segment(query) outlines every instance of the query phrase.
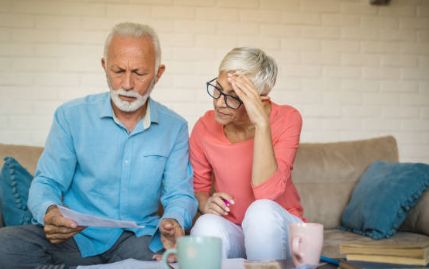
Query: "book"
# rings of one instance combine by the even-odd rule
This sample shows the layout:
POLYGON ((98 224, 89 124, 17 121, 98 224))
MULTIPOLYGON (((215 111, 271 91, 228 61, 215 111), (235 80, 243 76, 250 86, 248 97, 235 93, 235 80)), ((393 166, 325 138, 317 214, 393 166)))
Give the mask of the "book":
POLYGON ((395 256, 402 257, 406 257, 420 259, 427 259, 429 256, 429 242, 417 243, 409 243, 389 241, 356 241, 342 242, 340 246, 340 254, 365 255, 395 256))
POLYGON ((428 266, 414 265, 405 265, 401 264, 383 263, 377 262, 357 261, 351 261, 349 262, 363 269, 425 269, 429 268, 429 264, 428 266))
POLYGON ((372 262, 389 263, 407 265, 417 265, 426 266, 429 262, 429 257, 423 258, 404 257, 398 256, 373 255, 365 254, 347 254, 346 257, 347 261, 363 261, 372 262))
POLYGON ((250 261, 246 260, 245 262, 244 260, 244 268, 247 269, 281 269, 281 266, 279 262, 275 260, 262 260, 250 261))

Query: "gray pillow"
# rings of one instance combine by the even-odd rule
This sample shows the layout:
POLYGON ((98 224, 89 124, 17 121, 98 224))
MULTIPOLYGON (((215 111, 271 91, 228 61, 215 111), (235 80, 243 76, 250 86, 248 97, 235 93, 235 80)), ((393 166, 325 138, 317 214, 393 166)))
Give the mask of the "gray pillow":
POLYGON ((429 205, 429 190, 426 190, 419 199, 416 205, 409 211, 405 220, 401 225, 400 230, 404 231, 408 231, 417 233, 421 233, 429 236, 429 209, 428 211, 429 205))

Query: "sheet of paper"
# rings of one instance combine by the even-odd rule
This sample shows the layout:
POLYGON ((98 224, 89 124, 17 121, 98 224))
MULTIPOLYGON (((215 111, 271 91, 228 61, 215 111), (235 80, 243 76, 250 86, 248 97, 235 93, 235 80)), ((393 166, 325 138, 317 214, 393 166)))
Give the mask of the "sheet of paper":
MULTIPOLYGON (((129 259, 117 262, 108 264, 93 265, 87 266, 78 266, 77 269, 120 269, 124 268, 129 269, 164 269, 163 263, 162 262, 152 261, 141 261, 133 259, 129 259)), ((171 264, 173 268, 178 269, 178 264, 176 263, 172 263, 174 264, 171 264)))
MULTIPOLYGON (((129 259, 121 261, 115 263, 95 265, 85 266, 78 266, 77 269, 117 269, 121 268, 134 269, 164 269, 162 262, 150 261, 141 261, 133 259, 129 259)), ((222 269, 243 269, 244 267, 243 263, 246 259, 238 258, 236 259, 230 259, 222 260, 222 269)), ((178 264, 173 262, 172 267, 176 269, 179 269, 178 264)))
MULTIPOLYGON (((129 259, 117 262, 108 264, 93 265, 87 266, 78 266, 77 269, 120 269, 124 268, 129 269, 164 269, 163 263, 162 262, 152 261, 141 261, 133 259, 129 259)), ((172 263, 174 264, 171 264, 173 268, 178 269, 178 264, 176 263, 172 263)))
POLYGON ((243 269, 244 267, 244 263, 245 259, 241 258, 235 258, 233 259, 226 259, 222 260, 222 269, 243 269))
POLYGON ((122 221, 96 217, 84 214, 77 212, 65 207, 58 205, 58 207, 64 217, 72 220, 76 222, 78 226, 97 227, 105 227, 128 228, 143 228, 146 226, 138 226, 135 222, 129 221, 122 221))

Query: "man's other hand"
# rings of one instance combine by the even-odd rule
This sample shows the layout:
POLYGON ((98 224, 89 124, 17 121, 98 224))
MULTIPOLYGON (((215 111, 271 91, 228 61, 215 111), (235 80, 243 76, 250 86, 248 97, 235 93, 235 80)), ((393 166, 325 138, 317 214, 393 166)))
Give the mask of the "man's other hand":
POLYGON ((44 227, 44 231, 48 240, 54 244, 62 243, 68 240, 86 228, 86 227, 79 226, 72 220, 63 217, 60 211, 56 205, 55 205, 48 208, 47 212, 44 217, 44 221, 45 225, 44 227))
POLYGON ((161 241, 163 245, 164 249, 176 248, 176 240, 181 237, 185 235, 185 233, 183 229, 176 220, 165 218, 167 219, 162 219, 160 223, 159 228, 161 235, 161 241))

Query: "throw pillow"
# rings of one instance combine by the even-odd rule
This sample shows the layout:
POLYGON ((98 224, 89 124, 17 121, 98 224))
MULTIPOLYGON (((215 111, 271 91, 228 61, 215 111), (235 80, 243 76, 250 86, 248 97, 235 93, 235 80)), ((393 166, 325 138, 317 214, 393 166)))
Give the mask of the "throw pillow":
POLYGON ((429 187, 429 165, 421 163, 391 163, 380 161, 375 161, 369 167, 362 176, 353 191, 351 199, 342 216, 340 229, 368 236, 374 239, 390 238, 396 231, 406 217, 407 213, 417 202, 422 193, 429 187))
POLYGON ((28 192, 33 176, 12 157, 4 157, 5 162, 0 174, 0 190, 1 208, 3 215, 5 225, 7 226, 31 224, 32 216, 27 207, 28 192))

